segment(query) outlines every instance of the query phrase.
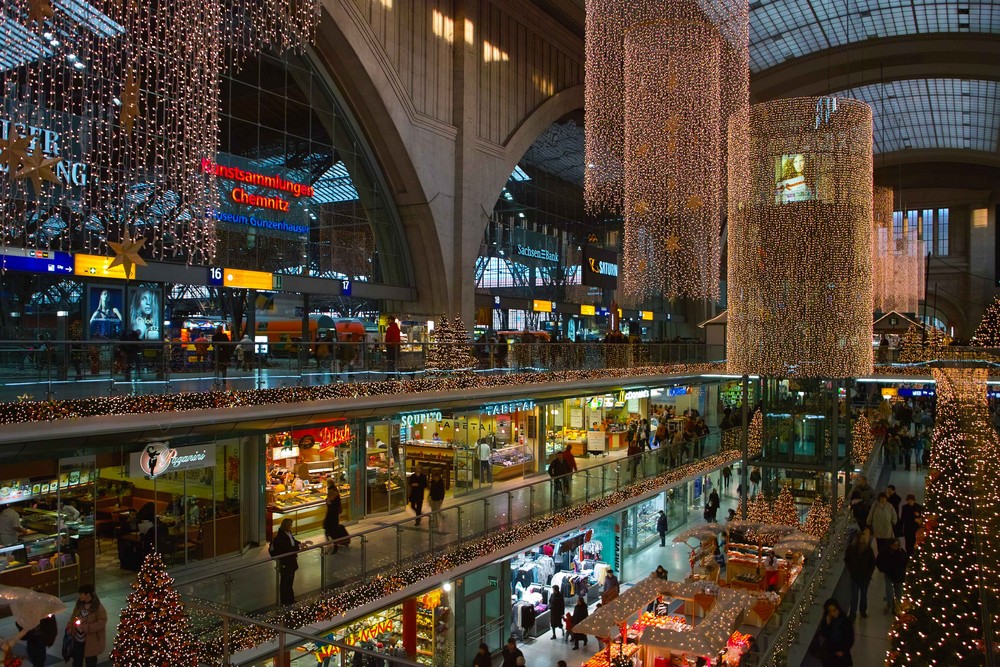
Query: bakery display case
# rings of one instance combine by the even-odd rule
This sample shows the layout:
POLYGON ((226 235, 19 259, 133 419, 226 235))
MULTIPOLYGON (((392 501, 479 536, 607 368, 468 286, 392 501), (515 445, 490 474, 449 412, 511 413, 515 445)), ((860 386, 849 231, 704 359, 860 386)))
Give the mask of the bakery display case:
POLYGON ((530 471, 533 465, 533 456, 529 446, 518 444, 494 450, 490 458, 493 469, 493 481, 498 481, 522 476, 525 472, 530 471))

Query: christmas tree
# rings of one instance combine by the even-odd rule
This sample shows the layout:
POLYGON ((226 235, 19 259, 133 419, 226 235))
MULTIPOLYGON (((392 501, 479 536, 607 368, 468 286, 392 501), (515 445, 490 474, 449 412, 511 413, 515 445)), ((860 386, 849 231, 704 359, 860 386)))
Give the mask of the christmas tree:
POLYGON ((1000 609, 1000 548, 992 537, 1000 530, 999 495, 996 480, 1000 472, 1000 444, 990 422, 985 389, 986 372, 967 369, 934 370, 938 389, 937 408, 931 464, 936 473, 928 477, 924 506, 925 526, 937 525, 924 536, 908 566, 901 611, 889 633, 891 646, 885 664, 890 666, 973 665, 991 664, 984 653, 984 618, 1000 609), (967 379, 978 373, 973 383, 967 379))
POLYGON ((132 584, 133 592, 128 596, 127 607, 122 610, 114 645, 110 656, 113 667, 194 667, 198 664, 197 653, 197 643, 190 629, 190 624, 179 595, 173 587, 173 580, 167 573, 159 553, 153 552, 146 559, 138 574, 137 581, 132 584))
POLYGON ((758 456, 762 453, 763 437, 763 418, 760 409, 756 409, 749 425, 748 432, 748 457, 753 458, 758 456))
POLYGON ((899 346, 899 361, 905 363, 912 363, 924 360, 924 336, 923 329, 916 324, 912 324, 906 331, 901 338, 899 346))
POLYGON ((830 509, 826 502, 820 497, 817 496, 814 501, 809 510, 803 527, 803 531, 818 538, 824 537, 828 532, 831 520, 830 509))
POLYGON ((980 323, 975 332, 971 340, 971 346, 993 348, 1000 347, 1000 297, 996 297, 984 313, 980 323))
POLYGON ((770 503, 764 493, 758 493, 749 504, 748 509, 748 521, 758 523, 767 524, 772 523, 772 512, 770 503))
POLYGON ((772 522, 778 524, 799 527, 799 517, 789 485, 785 484, 782 488, 775 502, 772 512, 772 522))
POLYGON ((871 431, 871 427, 870 423, 865 415, 861 414, 855 422, 852 431, 852 459, 856 467, 863 467, 867 462, 872 452, 874 444, 874 438, 871 431))
POLYGON ((449 373, 449 374, 470 372, 477 367, 477 363, 468 340, 464 324, 460 317, 456 315, 453 322, 449 322, 446 316, 442 314, 433 332, 432 342, 428 347, 425 359, 425 371, 429 374, 449 373))

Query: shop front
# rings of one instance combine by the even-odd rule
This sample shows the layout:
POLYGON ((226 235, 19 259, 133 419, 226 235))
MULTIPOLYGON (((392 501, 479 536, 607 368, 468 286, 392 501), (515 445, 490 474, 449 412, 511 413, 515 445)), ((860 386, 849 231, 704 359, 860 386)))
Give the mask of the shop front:
POLYGON ((568 399, 545 406, 546 437, 545 442, 546 458, 568 446, 575 456, 597 455, 628 448, 627 435, 630 425, 648 417, 648 393, 641 398, 625 390, 611 393, 568 399))

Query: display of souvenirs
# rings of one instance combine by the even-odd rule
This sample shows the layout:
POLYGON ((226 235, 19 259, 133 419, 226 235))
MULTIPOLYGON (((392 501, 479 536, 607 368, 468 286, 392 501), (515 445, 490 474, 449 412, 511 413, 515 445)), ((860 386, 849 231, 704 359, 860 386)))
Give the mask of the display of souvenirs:
POLYGON ((604 650, 600 651, 584 663, 582 667, 616 667, 621 664, 624 659, 628 665, 639 649, 638 645, 634 644, 621 644, 615 643, 610 646, 610 650, 604 650))

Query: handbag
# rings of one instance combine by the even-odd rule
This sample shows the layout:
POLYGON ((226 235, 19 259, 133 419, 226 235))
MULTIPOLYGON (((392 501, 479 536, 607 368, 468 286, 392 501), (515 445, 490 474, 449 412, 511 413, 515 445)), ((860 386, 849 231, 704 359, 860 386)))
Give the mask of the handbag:
POLYGON ((72 632, 68 627, 64 634, 63 638, 61 655, 66 663, 72 659, 74 653, 76 641, 72 632))

